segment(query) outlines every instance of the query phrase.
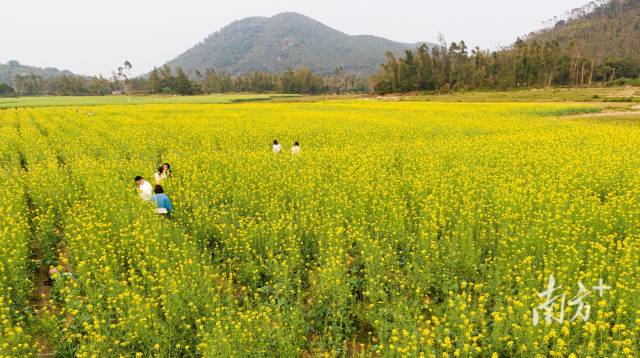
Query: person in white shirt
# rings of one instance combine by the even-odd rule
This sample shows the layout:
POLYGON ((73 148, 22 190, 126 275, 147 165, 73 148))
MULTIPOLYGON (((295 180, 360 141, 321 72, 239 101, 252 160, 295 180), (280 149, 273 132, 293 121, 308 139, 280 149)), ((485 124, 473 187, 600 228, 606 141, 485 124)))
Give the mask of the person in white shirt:
POLYGON ((296 155, 300 154, 300 147, 299 142, 296 141, 293 145, 291 149, 291 153, 292 155, 296 155))
POLYGON ((135 178, 135 182, 138 186, 137 191, 142 199, 144 201, 149 201, 152 195, 152 188, 150 183, 145 180, 144 179, 144 178, 140 176, 136 176, 135 178))
POLYGON ((281 153, 281 147, 277 139, 276 138, 273 142, 272 151, 274 154, 278 154, 281 153))

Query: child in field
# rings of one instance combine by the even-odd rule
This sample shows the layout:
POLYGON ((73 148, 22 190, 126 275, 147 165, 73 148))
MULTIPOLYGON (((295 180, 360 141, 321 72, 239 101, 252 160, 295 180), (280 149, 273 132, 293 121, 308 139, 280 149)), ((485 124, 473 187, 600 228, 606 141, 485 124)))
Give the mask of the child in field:
POLYGON ((281 147, 277 139, 276 138, 273 142, 272 151, 274 154, 278 154, 281 153, 281 147))
POLYGON ((158 168, 158 172, 154 173, 155 183, 157 185, 161 185, 163 181, 171 176, 170 164, 169 163, 165 163, 160 167, 158 168))
POLYGON ((156 207, 155 212, 158 214, 170 216, 173 210, 172 204, 168 196, 164 192, 162 185, 155 185, 154 190, 155 195, 151 196, 151 202, 155 203, 156 207))
POLYGON ((151 198, 152 194, 152 188, 150 183, 145 180, 144 179, 144 178, 140 176, 136 176, 134 180, 138 187, 137 186, 137 191, 142 199, 143 201, 147 201, 151 198))
POLYGON ((296 141, 292 147, 291 150, 291 154, 294 155, 299 155, 301 151, 300 150, 300 146, 298 141, 296 141))

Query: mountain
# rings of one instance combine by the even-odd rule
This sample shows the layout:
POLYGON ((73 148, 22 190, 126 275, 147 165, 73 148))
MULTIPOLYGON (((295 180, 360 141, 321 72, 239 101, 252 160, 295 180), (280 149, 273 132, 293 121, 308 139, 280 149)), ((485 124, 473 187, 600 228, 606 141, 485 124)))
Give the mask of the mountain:
POLYGON ((195 46, 167 63, 171 67, 180 67, 187 71, 203 71, 208 68, 233 74, 242 74, 252 71, 261 71, 279 74, 288 68, 306 67, 317 73, 328 74, 333 73, 340 65, 346 73, 369 74, 376 72, 385 60, 385 50, 400 54, 406 49, 415 48, 417 44, 400 43, 369 35, 352 36, 333 29, 308 17, 295 13, 282 13, 269 18, 263 17, 252 17, 237 21, 212 34, 195 46))
POLYGON ((16 75, 31 75, 31 74, 39 76, 45 79, 59 77, 63 75, 71 76, 75 76, 72 72, 65 70, 60 70, 56 68, 42 68, 31 66, 22 65, 17 61, 13 60, 4 64, 0 64, 0 82, 11 86, 13 84, 13 80, 16 75))
POLYGON ((590 59, 600 63, 607 59, 616 58, 620 59, 627 58, 640 59, 640 0, 596 0, 583 7, 575 9, 568 13, 568 19, 556 20, 554 26, 531 34, 526 38, 528 42, 536 41, 540 43, 557 41, 560 48, 567 52, 571 56, 576 56, 590 59))

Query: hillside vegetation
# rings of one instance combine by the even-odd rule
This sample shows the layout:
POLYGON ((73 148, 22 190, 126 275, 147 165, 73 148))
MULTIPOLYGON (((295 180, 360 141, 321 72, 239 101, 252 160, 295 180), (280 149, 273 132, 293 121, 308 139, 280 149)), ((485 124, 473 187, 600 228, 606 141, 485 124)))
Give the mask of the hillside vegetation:
POLYGON ((237 21, 212 34, 203 41, 168 63, 169 67, 180 67, 188 72, 203 71, 209 69, 236 74, 242 74, 253 71, 280 73, 290 68, 304 67, 321 74, 331 74, 340 66, 344 71, 359 74, 369 74, 375 72, 384 59, 384 53, 388 50, 397 54, 416 45, 395 42, 374 36, 352 36, 333 29, 308 17, 294 13, 283 13, 270 18, 254 17, 237 21))
POLYGON ((593 2, 584 7, 572 11, 569 19, 556 22, 555 26, 530 34, 527 39, 530 42, 536 41, 542 43, 556 41, 565 52, 574 54, 578 57, 583 57, 591 59, 597 64, 616 58, 623 59, 638 59, 640 55, 640 0, 614 0, 593 2))
POLYGON ((33 66, 22 65, 17 61, 13 60, 4 64, 0 64, 0 83, 3 83, 7 85, 12 85, 16 76, 27 76, 34 75, 46 79, 58 77, 65 75, 68 76, 75 76, 72 72, 65 70, 60 70, 56 68, 41 68, 33 66))
POLYGON ((381 93, 435 90, 444 92, 466 89, 505 89, 535 87, 568 86, 576 87, 639 84, 640 68, 640 0, 615 0, 597 2, 573 11, 568 19, 560 21, 553 27, 533 33, 524 39, 518 39, 511 47, 495 51, 468 48, 464 41, 448 44, 444 41, 429 50, 423 47, 413 51, 407 51, 403 57, 398 58, 391 52, 387 54, 386 62, 374 79, 376 92, 381 93))

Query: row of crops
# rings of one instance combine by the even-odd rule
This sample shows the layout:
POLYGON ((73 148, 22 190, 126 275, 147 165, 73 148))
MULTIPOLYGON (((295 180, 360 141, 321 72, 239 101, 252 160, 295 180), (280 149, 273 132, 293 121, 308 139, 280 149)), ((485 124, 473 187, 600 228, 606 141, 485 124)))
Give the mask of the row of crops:
POLYGON ((21 356, 52 351, 61 356, 373 356, 508 356, 519 355, 566 356, 574 352, 594 356, 631 355, 640 350, 640 274, 637 269, 640 258, 640 130, 636 123, 557 119, 554 114, 576 110, 575 105, 378 103, 361 101, 290 104, 100 106, 89 109, 72 107, 0 110, 0 192, 6 204, 1 207, 0 286, 0 355, 21 356), (153 177, 154 167, 169 161, 175 172, 164 188, 176 207, 172 221, 158 216, 135 194, 133 176, 153 177), (51 294, 43 308, 34 303, 38 284, 33 274, 39 267, 54 268, 51 294), (285 145, 301 141, 302 156, 272 155, 268 144, 276 137, 285 145), (551 275, 557 283, 550 307, 539 293, 547 289, 551 275))

